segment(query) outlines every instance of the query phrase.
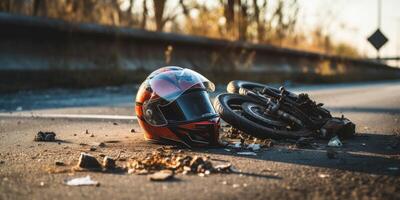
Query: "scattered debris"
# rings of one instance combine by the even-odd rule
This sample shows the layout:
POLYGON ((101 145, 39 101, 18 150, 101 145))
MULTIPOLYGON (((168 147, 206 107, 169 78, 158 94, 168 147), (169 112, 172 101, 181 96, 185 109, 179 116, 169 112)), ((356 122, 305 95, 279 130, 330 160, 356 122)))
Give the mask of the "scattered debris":
POLYGON ((171 180, 174 176, 174 172, 171 170, 163 170, 159 171, 149 176, 149 180, 154 181, 162 181, 171 180))
POLYGON ((65 181, 65 184, 71 186, 89 186, 91 185, 98 186, 100 185, 99 182, 95 181, 90 178, 90 176, 85 176, 87 177, 76 178, 68 180, 65 181))
POLYGON ((237 148, 241 148, 242 147, 242 143, 241 142, 237 142, 233 144, 235 145, 232 147, 237 148))
POLYGON ((118 123, 117 122, 113 122, 113 125, 118 125, 118 123))
POLYGON ((337 158, 338 152, 331 148, 329 148, 328 150, 327 148, 326 154, 327 152, 327 156, 329 159, 333 159, 337 158))
POLYGON ((55 141, 56 134, 53 132, 45 132, 39 131, 36 135, 34 139, 34 141, 47 141, 45 142, 55 141))
POLYGON ((366 143, 361 143, 361 146, 366 147, 366 143))
POLYGON ((220 144, 237 150, 243 149, 247 149, 253 151, 258 151, 262 149, 260 148, 269 148, 273 146, 273 143, 271 139, 259 139, 251 136, 237 129, 230 126, 224 126, 228 128, 229 129, 223 129, 223 134, 221 135, 220 144), (236 141, 239 139, 241 141, 236 141))
POLYGON ((72 135, 75 136, 77 136, 77 134, 72 135))
POLYGON ((79 143, 80 146, 87 146, 89 144, 83 143, 79 143))
POLYGON ((94 137, 94 136, 93 132, 90 136, 90 137, 94 137))
POLYGON ((233 184, 232 187, 235 188, 240 187, 240 185, 238 184, 233 184))
POLYGON ((0 160, 0 164, 4 164, 5 162, 6 161, 0 160))
POLYGON ((342 145, 342 143, 338 137, 339 136, 334 136, 336 137, 331 138, 329 142, 328 141, 328 146, 333 147, 341 147, 342 145))
POLYGON ((55 161, 55 165, 58 166, 63 166, 66 164, 64 162, 60 161, 55 161))
POLYGON ((106 144, 103 142, 101 142, 97 145, 102 148, 106 147, 106 144))
POLYGON ((82 153, 81 152, 77 166, 78 167, 86 169, 100 169, 101 167, 101 166, 97 159, 91 155, 90 154, 82 153))
POLYGON ((259 144, 251 143, 253 144, 249 144, 247 147, 247 149, 249 149, 253 151, 257 151, 261 149, 261 145, 259 144))
POLYGON ((256 156, 258 155, 254 152, 249 151, 246 151, 242 152, 237 152, 238 155, 245 155, 256 156))
POLYGON ((90 151, 96 151, 97 150, 96 146, 91 146, 90 149, 90 151))
POLYGON ((330 176, 329 174, 325 174, 321 173, 317 175, 321 178, 326 178, 330 176))
POLYGON ((355 124, 353 123, 342 115, 342 117, 341 118, 335 117, 329 119, 323 126, 320 131, 322 137, 325 138, 329 138, 335 135, 337 135, 341 138, 350 138, 354 136, 355 132, 355 124))
POLYGON ((44 182, 40 182, 40 186, 42 187, 46 184, 44 182))
POLYGON ((103 160, 103 163, 102 164, 104 168, 109 170, 114 169, 116 168, 116 164, 114 159, 108 156, 105 156, 103 160))
POLYGON ((233 165, 229 163, 228 164, 224 164, 216 165, 214 168, 217 172, 224 173, 237 172, 237 170, 233 168, 235 167, 231 166, 233 165))
POLYGON ((130 132, 133 133, 137 132, 135 130, 135 129, 132 128, 130 132))
POLYGON ((234 170, 231 164, 227 165, 218 165, 214 167, 209 157, 195 156, 185 155, 183 151, 173 152, 164 148, 160 148, 153 152, 154 153, 149 154, 143 158, 131 158, 132 161, 127 164, 128 173, 139 174, 151 174, 157 172, 161 170, 171 170, 175 173, 190 174, 204 174, 202 176, 208 175, 211 173, 224 173, 233 172, 234 170))

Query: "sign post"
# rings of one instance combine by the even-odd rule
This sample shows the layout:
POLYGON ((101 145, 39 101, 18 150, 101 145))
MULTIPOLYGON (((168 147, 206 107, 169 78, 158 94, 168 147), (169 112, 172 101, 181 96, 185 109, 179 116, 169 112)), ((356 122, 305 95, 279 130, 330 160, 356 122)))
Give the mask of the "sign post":
POLYGON ((377 58, 379 61, 380 57, 379 51, 382 46, 388 42, 388 38, 381 32, 379 28, 367 39, 377 51, 377 58))
POLYGON ((388 38, 382 33, 380 29, 381 25, 381 0, 378 0, 378 4, 377 8, 378 8, 377 12, 378 16, 377 15, 378 26, 377 30, 370 36, 367 39, 377 51, 377 59, 379 62, 380 58, 380 51, 379 53, 380 48, 388 42, 388 38))

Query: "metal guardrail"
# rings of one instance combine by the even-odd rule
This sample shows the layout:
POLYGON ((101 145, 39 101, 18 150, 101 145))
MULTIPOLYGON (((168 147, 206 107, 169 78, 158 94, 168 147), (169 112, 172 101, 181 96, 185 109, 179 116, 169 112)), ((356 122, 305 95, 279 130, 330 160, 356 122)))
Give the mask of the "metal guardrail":
POLYGON ((231 79, 247 79, 268 82, 280 82, 284 80, 292 80, 298 82, 335 82, 400 78, 400 70, 381 63, 368 60, 334 56, 273 46, 192 36, 171 33, 155 32, 138 29, 97 25, 93 24, 78 24, 52 19, 38 17, 24 16, 0 12, 0 90, 10 90, 10 81, 14 88, 39 87, 76 85, 78 87, 121 84, 142 81, 148 72, 165 65, 175 65, 194 68, 205 73, 217 82, 224 83, 231 79), (226 73, 222 77, 221 72, 226 73))
MULTIPOLYGON (((217 46, 222 47, 241 48, 259 51, 271 51, 292 56, 310 57, 314 58, 338 60, 356 62, 367 64, 372 64, 386 66, 385 64, 375 62, 365 59, 358 59, 347 57, 329 55, 306 51, 297 50, 288 48, 278 47, 271 45, 248 43, 250 42, 233 41, 203 37, 185 35, 172 33, 156 32, 139 29, 119 27, 98 25, 96 24, 76 24, 60 20, 37 17, 18 15, 0 12, 0 27, 15 26, 37 29, 43 29, 43 32, 48 32, 72 34, 74 33, 81 34, 93 34, 115 38, 132 38, 136 40, 146 40, 163 42, 204 46, 213 47, 217 46)), ((19 34, 26 35, 33 34, 35 33, 29 31, 17 32, 4 28, 3 27, 0 35, 3 36, 19 34)), ((42 31, 38 31, 39 35, 42 31)))

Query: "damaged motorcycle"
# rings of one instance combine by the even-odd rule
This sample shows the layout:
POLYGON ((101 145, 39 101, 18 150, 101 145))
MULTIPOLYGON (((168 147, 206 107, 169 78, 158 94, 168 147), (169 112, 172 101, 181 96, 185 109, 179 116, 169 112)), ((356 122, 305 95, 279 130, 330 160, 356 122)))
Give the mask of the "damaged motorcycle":
POLYGON ((214 101, 214 106, 217 112, 223 120, 231 125, 231 126, 257 138, 272 138, 276 139, 287 138, 297 139, 301 137, 307 137, 330 138, 336 135, 342 138, 348 138, 354 135, 355 131, 355 124, 343 116, 339 117, 333 117, 329 111, 323 107, 323 103, 317 103, 311 99, 306 93, 296 94, 285 89, 284 87, 276 88, 263 84, 253 82, 238 80, 234 80, 229 83, 227 87, 227 92, 217 96, 214 101))

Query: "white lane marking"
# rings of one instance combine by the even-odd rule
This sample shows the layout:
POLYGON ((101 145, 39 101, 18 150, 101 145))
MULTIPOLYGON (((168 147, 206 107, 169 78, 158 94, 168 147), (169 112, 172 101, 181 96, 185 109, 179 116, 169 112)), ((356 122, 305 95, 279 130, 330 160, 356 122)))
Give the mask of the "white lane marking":
POLYGON ((87 114, 52 114, 32 113, 0 113, 0 117, 13 117, 42 118, 54 118, 75 119, 104 119, 125 120, 136 120, 137 118, 136 116, 116 115, 107 115, 87 114))

